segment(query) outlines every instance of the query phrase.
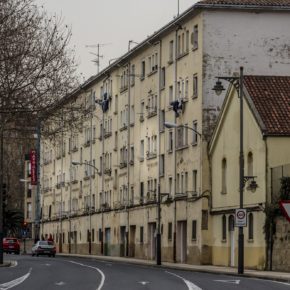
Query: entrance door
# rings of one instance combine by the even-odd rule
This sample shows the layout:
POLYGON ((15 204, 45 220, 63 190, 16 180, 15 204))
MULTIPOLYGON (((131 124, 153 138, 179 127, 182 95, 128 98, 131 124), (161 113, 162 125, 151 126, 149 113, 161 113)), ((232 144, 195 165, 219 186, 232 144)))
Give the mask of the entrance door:
POLYGON ((77 253, 77 231, 74 231, 73 234, 73 250, 72 251, 73 253, 77 253))
POLYGON ((234 217, 235 216, 231 215, 229 217, 229 228, 230 246, 230 266, 234 267, 235 265, 235 245, 234 228, 235 230, 234 223, 234 217))
POLYGON ((148 243, 149 259, 153 260, 155 259, 156 251, 156 223, 149 223, 148 226, 148 243))
POLYGON ((129 255, 130 257, 134 257, 135 255, 135 242, 136 226, 134 225, 132 226, 130 226, 130 233, 129 238, 130 236, 129 251, 129 255))
POLYGON ((109 256, 110 254, 110 228, 106 228, 105 231, 105 246, 104 244, 105 253, 104 251, 105 256, 109 256))
POLYGON ((120 256, 123 257, 125 256, 125 251, 126 235, 126 226, 121 226, 120 229, 120 256))
POLYGON ((178 262, 183 263, 187 262, 186 261, 187 253, 187 222, 185 221, 178 221, 177 224, 177 234, 176 245, 177 249, 176 253, 177 255, 176 257, 178 262))

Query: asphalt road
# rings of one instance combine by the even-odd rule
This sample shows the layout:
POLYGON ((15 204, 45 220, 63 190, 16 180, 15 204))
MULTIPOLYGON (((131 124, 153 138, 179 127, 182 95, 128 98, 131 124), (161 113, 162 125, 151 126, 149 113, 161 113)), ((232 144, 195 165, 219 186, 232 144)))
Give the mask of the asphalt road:
POLYGON ((279 290, 290 289, 290 284, 265 280, 213 274, 174 270, 170 269, 135 265, 123 263, 111 262, 80 258, 69 258, 59 257, 53 258, 10 255, 5 255, 5 260, 13 260, 17 262, 14 267, 0 267, 0 290, 14 289, 29 290, 51 290, 55 289, 62 290, 161 290, 241 290, 263 290, 268 289, 279 290))

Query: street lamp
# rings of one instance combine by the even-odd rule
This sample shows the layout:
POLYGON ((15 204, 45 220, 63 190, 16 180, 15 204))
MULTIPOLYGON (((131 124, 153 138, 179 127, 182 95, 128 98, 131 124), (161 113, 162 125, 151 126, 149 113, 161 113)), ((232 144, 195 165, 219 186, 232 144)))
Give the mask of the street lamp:
MULTIPOLYGON (((91 230, 92 232, 91 225, 91 205, 92 201, 91 198, 92 200, 91 191, 91 184, 90 186, 90 200, 89 217, 89 229, 90 227, 89 232, 89 254, 91 254, 91 247, 92 249, 91 242, 91 230)), ((95 169, 98 175, 99 173, 100 175, 98 168, 91 164, 87 162, 83 162, 73 161, 70 163, 75 166, 76 165, 84 165, 89 166, 95 169)), ((91 176, 90 177, 91 179, 91 176)))
MULTIPOLYGON (((239 167, 239 181, 240 203, 240 209, 243 209, 243 192, 245 184, 247 181, 251 180, 251 184, 249 186, 250 190, 254 190, 258 187, 254 179, 256 176, 244 176, 244 164, 243 141, 243 67, 240 67, 240 71, 239 76, 225 77, 217 77, 217 81, 213 89, 218 96, 225 90, 220 80, 225 80, 229 82, 233 85, 237 92, 240 100, 240 144, 239 167)), ((244 274, 244 239, 243 226, 239 226, 238 249, 238 274, 244 274)))
POLYGON ((202 135, 202 134, 198 132, 198 131, 193 128, 186 125, 180 124, 182 125, 179 125, 175 123, 168 122, 164 122, 164 125, 165 127, 170 129, 171 128, 176 128, 180 127, 185 128, 191 130, 201 137, 202 135))

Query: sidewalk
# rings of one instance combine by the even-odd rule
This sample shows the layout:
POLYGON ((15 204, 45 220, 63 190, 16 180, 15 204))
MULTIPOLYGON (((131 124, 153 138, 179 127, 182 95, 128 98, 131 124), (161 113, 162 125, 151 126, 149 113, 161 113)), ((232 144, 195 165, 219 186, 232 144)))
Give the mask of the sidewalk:
MULTIPOLYGON (((129 263, 134 264, 151 266, 169 268, 179 270, 191 271, 209 273, 222 274, 234 276, 240 276, 237 271, 237 268, 219 266, 205 265, 195 265, 183 264, 175 263, 163 262, 161 266, 157 266, 155 261, 123 257, 104 256, 90 255, 68 254, 57 254, 58 256, 71 257, 78 257, 89 258, 103 261, 129 263)), ((245 269, 244 274, 241 276, 246 277, 256 278, 263 279, 272 280, 290 283, 290 273, 283 272, 269 271, 253 270, 249 270, 245 269)))

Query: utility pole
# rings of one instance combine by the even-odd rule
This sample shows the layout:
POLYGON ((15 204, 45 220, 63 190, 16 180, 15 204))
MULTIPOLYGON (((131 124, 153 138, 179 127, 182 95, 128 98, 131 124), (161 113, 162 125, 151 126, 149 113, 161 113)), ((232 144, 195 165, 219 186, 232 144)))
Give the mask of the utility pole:
MULTIPOLYGON (((3 138, 3 123, 0 129, 2 131, 0 132, 1 136, 0 135, 1 140, 0 156, 0 264, 3 264, 3 174, 4 170, 3 150, 4 141, 3 138)), ((0 117, 3 118, 3 116, 0 117)))

